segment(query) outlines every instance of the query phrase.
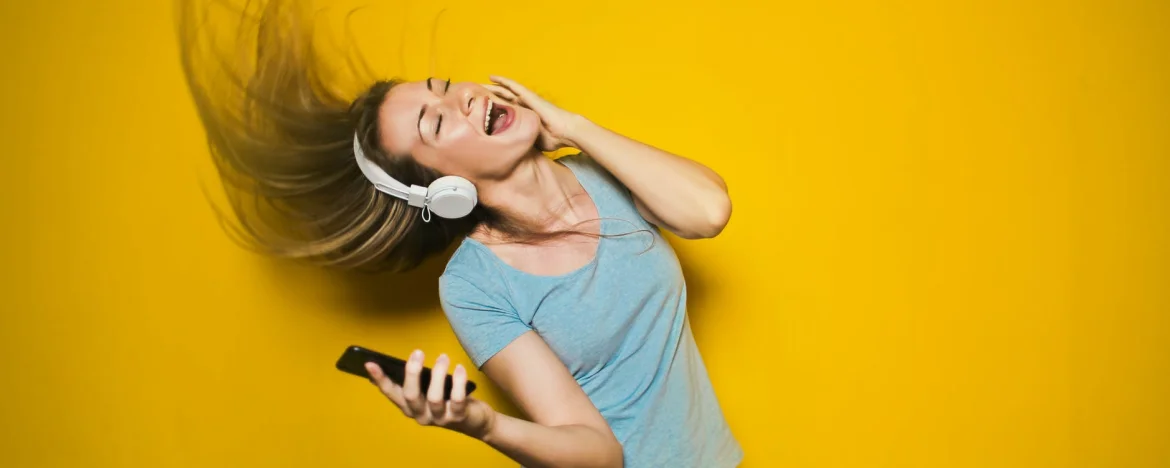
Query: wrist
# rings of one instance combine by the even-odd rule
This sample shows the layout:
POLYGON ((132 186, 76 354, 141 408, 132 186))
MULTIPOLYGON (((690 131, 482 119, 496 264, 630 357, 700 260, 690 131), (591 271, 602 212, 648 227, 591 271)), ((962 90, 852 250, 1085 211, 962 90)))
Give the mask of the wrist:
POLYGON ((566 125, 566 131, 563 140, 570 146, 574 148, 581 149, 581 139, 586 132, 589 126, 594 125, 592 121, 579 114, 571 114, 566 125))
POLYGON ((493 439, 497 438, 498 424, 498 413, 488 406, 484 414, 482 423, 472 431, 467 431, 465 434, 482 441, 491 445, 493 439))

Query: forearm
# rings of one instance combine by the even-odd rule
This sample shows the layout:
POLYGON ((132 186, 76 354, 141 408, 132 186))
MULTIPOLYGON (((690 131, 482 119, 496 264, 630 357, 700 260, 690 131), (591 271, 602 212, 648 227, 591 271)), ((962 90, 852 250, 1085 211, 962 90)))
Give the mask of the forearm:
POLYGON ((587 154, 604 167, 626 186, 645 207, 668 229, 686 237, 712 237, 721 231, 730 217, 731 205, 726 185, 719 175, 704 165, 623 136, 581 117, 573 125, 570 139, 573 145, 587 154))
POLYGON ((583 425, 577 425, 550 427, 497 413, 492 428, 481 440, 512 459, 527 467, 622 467, 622 457, 621 446, 611 435, 583 425))

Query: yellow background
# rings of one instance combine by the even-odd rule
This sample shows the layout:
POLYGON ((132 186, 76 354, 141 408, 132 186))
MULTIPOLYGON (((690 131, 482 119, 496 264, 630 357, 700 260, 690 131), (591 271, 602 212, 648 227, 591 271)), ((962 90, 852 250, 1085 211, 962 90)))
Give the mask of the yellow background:
MULTIPOLYGON (((470 2, 447 0, 434 55, 426 41, 438 8, 430 2, 375 2, 358 29, 381 70, 399 71, 393 56, 407 18, 406 74, 421 78, 433 55, 437 72, 468 80, 504 73, 611 128, 707 163, 728 179, 736 206, 732 223, 716 240, 676 243, 689 274, 694 329, 728 420, 747 452, 746 467, 1170 467, 1170 189, 1170 3, 1155 1, 636 2, 470 2)), ((364 382, 333 370, 333 360, 351 342, 402 355, 415 347, 463 356, 436 306, 433 264, 409 279, 328 273, 258 258, 236 247, 218 227, 197 183, 208 176, 204 141, 178 67, 172 9, 168 1, 4 1, 0 23, 2 121, 3 289, 0 466, 303 467, 438 466, 513 466, 486 446, 448 431, 417 428, 364 382)), ((481 395, 498 404, 501 394, 487 387, 481 395)))

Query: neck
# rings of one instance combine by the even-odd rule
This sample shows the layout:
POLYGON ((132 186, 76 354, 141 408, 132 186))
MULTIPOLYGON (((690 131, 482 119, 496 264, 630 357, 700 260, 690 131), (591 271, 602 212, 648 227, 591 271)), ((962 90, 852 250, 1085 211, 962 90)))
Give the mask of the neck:
MULTIPOLYGON (((520 224, 538 232, 570 228, 583 221, 578 208, 589 197, 581 198, 586 192, 570 169, 535 150, 530 155, 522 160, 508 178, 477 185, 481 203, 498 211, 504 216, 517 220, 520 224)), ((491 236, 495 233, 485 231, 481 235, 491 236)))

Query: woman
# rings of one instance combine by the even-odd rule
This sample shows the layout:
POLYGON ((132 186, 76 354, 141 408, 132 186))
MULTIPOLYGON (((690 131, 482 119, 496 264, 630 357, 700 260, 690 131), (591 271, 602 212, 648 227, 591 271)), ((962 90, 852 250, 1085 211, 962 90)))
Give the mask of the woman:
POLYGON ((454 373, 455 390, 446 402, 439 383, 420 389, 419 374, 427 358, 421 350, 410 355, 404 386, 394 385, 373 363, 367 366, 375 384, 408 418, 476 437, 525 466, 721 467, 738 465, 743 455, 722 414, 686 318, 686 290, 678 261, 659 228, 689 239, 714 237, 730 217, 730 201, 722 179, 703 165, 624 137, 547 102, 515 81, 493 76, 494 86, 429 79, 416 82, 378 81, 352 102, 329 90, 313 64, 314 51, 296 10, 272 0, 253 16, 257 49, 253 71, 245 80, 203 75, 198 61, 197 12, 185 3, 182 31, 185 69, 217 163, 227 184, 245 241, 272 254, 348 268, 406 270, 459 242, 439 280, 441 305, 463 348, 477 366, 530 417, 531 421, 504 415, 461 392, 468 372, 441 353, 432 363, 435 374, 454 373), (553 161, 542 152, 574 147, 582 153, 553 161), (223 84, 235 84, 238 93, 215 91, 223 84))

